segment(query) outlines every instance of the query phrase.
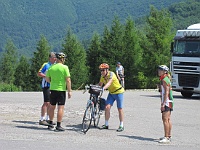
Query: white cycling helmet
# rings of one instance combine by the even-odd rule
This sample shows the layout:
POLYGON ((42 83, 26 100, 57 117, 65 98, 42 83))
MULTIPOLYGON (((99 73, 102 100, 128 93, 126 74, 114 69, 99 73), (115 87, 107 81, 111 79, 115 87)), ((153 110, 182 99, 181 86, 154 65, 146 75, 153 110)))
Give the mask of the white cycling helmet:
POLYGON ((165 65, 161 65, 157 68, 160 70, 164 70, 163 71, 169 72, 169 68, 165 65))

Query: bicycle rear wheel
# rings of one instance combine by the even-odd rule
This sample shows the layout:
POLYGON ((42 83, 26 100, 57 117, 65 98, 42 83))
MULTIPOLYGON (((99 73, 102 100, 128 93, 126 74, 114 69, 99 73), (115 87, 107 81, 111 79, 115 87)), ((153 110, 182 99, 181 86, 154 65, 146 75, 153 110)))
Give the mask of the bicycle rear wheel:
POLYGON ((94 126, 97 127, 98 127, 100 119, 100 104, 98 100, 98 104, 97 102, 95 110, 95 115, 94 126))
POLYGON ((89 129, 91 124, 92 118, 92 105, 88 105, 90 106, 87 106, 86 110, 85 110, 82 122, 82 128, 84 133, 86 133, 89 129))

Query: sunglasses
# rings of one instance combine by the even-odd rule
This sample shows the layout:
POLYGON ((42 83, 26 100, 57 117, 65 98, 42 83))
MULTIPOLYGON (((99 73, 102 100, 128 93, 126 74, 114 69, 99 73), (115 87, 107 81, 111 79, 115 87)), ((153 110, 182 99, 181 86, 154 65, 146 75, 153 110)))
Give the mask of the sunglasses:
POLYGON ((103 72, 106 71, 104 70, 106 69, 103 69, 99 71, 103 72))

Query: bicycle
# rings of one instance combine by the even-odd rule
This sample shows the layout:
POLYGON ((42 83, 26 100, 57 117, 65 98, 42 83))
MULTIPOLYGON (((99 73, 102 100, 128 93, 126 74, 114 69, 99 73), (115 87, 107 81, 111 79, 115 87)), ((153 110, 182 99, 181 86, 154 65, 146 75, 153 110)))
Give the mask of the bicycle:
POLYGON ((88 90, 89 90, 90 96, 89 101, 88 99, 86 107, 82 121, 82 130, 86 135, 86 133, 89 129, 93 120, 94 124, 95 125, 93 126, 98 127, 99 122, 101 113, 102 113, 101 110, 103 110, 105 106, 105 100, 102 98, 101 97, 103 92, 102 87, 96 85, 92 85, 88 86, 86 84, 84 93, 88 90))

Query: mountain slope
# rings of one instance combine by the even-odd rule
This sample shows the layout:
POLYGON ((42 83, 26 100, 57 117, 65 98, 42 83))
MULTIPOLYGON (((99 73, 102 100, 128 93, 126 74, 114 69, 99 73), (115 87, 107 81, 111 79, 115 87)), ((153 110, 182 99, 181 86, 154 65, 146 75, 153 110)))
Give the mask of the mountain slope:
POLYGON ((94 31, 102 33, 104 26, 108 25, 109 27, 116 14, 123 22, 130 14, 134 19, 139 17, 144 16, 149 12, 149 5, 153 5, 158 9, 162 8, 167 7, 176 2, 185 1, 183 0, 167 0, 169 1, 161 0, 139 0, 141 1, 133 0, 109 0, 111 1, 103 0, 61 0, 57 1, 51 0, 31 0, 33 1, 25 0, 16 1, 10 0, 1 0, 0 7, 1 12, 0 17, 0 52, 4 48, 7 38, 11 38, 14 42, 18 49, 20 49, 19 53, 23 53, 30 56, 35 49, 37 42, 40 38, 40 34, 44 34, 48 40, 55 49, 59 49, 61 45, 63 37, 65 36, 67 27, 70 26, 79 39, 90 39, 94 31))

